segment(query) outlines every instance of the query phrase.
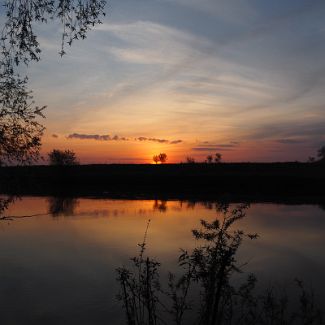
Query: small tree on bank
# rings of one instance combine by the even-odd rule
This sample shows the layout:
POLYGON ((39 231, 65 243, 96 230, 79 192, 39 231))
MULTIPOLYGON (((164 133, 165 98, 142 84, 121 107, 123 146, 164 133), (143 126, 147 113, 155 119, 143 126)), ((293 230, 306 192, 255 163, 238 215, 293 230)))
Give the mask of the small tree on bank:
POLYGON ((205 162, 209 164, 214 163, 212 162, 217 163, 221 163, 222 157, 223 156, 219 153, 216 153, 214 157, 212 155, 208 155, 206 158, 206 161, 205 162))
POLYGON ((215 163, 221 163, 222 157, 223 156, 219 153, 216 153, 215 156, 215 163))
POLYGON ((157 165, 158 163, 159 162, 163 164, 167 161, 167 154, 165 153, 160 153, 159 155, 155 155, 153 156, 153 160, 157 165))
POLYGON ((213 156, 212 155, 208 155, 206 161, 207 163, 211 164, 213 161, 213 156))
POLYGON ((165 163, 166 163, 167 159, 167 154, 165 153, 160 153, 159 155, 159 159, 162 164, 165 163))
POLYGON ((319 161, 325 162, 325 146, 323 146, 318 150, 317 155, 319 157, 319 161))
POLYGON ((314 163, 316 161, 315 157, 311 156, 309 157, 308 158, 307 162, 310 163, 314 163))
POLYGON ((54 149, 53 151, 48 154, 49 160, 49 164, 53 166, 67 166, 78 165, 79 163, 74 152, 70 150, 62 150, 54 149))

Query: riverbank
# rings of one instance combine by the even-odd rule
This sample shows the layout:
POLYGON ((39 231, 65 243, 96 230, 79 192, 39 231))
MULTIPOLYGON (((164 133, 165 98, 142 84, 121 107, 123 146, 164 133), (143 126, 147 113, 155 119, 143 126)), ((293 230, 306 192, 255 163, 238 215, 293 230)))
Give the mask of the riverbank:
POLYGON ((0 168, 0 192, 24 195, 49 195, 100 196, 153 197, 162 196, 179 199, 222 196, 235 197, 260 197, 264 202, 268 198, 279 198, 283 197, 289 200, 304 197, 325 197, 325 165, 316 163, 223 163, 221 164, 176 164, 154 165, 124 165, 120 164, 100 165, 57 166, 38 166, 4 167, 0 168))

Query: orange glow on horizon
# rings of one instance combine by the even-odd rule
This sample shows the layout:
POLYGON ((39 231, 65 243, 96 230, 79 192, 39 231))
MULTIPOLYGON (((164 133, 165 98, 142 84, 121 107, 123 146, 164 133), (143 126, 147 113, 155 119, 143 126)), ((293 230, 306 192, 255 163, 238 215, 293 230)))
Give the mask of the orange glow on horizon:
MULTIPOLYGON (((196 162, 205 162, 208 155, 213 155, 217 152, 222 153, 222 162, 240 162, 291 161, 299 160, 295 157, 296 151, 289 151, 282 145, 273 141, 264 142, 262 141, 246 141, 234 148, 222 148, 219 150, 194 151, 193 147, 200 146, 197 142, 188 140, 178 144, 170 144, 135 141, 110 141, 80 140, 76 139, 70 140, 63 136, 55 138, 48 135, 43 137, 43 145, 41 153, 45 159, 46 164, 47 154, 54 149, 59 149, 63 150, 67 149, 75 151, 78 158, 82 164, 103 164, 107 163, 128 164, 156 164, 153 160, 153 156, 163 153, 167 153, 167 159, 166 163, 175 163, 186 162, 186 157, 190 156, 194 158, 196 162), (272 157, 273 152, 277 152, 277 159, 272 157)), ((306 148, 306 157, 311 154, 306 148)), ((219 143, 227 141, 224 140, 219 143)))

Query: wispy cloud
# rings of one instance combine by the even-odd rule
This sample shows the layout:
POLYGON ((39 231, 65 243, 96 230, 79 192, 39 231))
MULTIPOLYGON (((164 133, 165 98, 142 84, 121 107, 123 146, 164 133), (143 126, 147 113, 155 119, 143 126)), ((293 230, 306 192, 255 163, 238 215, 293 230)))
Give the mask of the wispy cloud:
MULTIPOLYGON (((64 59, 57 63, 57 52, 53 47, 54 32, 47 31, 43 36, 46 41, 44 59, 40 63, 31 67, 32 84, 37 96, 49 105, 48 114, 48 129, 60 135, 69 134, 69 140, 149 142, 160 144, 182 144, 183 140, 197 152, 230 151, 229 156, 238 154, 232 139, 241 139, 242 145, 237 149, 243 151, 248 142, 260 147, 250 151, 258 157, 266 144, 285 152, 291 144, 300 144, 303 148, 325 141, 323 93, 325 85, 325 57, 324 26, 325 2, 321 0, 311 2, 290 0, 275 6, 271 1, 240 2, 233 0, 158 0, 149 4, 139 1, 138 9, 110 19, 90 34, 87 42, 79 42, 64 59), (128 137, 106 134, 107 130, 117 130, 128 137), (211 143, 199 142, 194 139, 211 139, 211 143), (82 134, 72 132, 82 129, 82 134)), ((121 11, 124 5, 115 2, 116 9, 121 11)), ((305 155, 294 146, 297 157, 305 155)))
POLYGON ((196 151, 205 151, 209 152, 216 151, 229 151, 234 150, 234 148, 238 147, 240 143, 235 141, 229 142, 231 143, 221 144, 213 144, 206 141, 201 144, 197 146, 192 148, 191 150, 196 151))
POLYGON ((300 144, 306 141, 304 140, 293 139, 289 139, 283 138, 285 139, 279 139, 275 141, 282 144, 300 144))
POLYGON ((121 41, 118 44, 106 46, 106 51, 117 59, 126 62, 146 65, 159 64, 165 66, 179 64, 186 58, 194 54, 198 54, 202 52, 202 48, 214 46, 204 37, 198 38, 189 33, 185 32, 175 28, 149 21, 139 21, 135 22, 122 24, 104 24, 99 27, 99 30, 108 33, 121 41), (169 50, 173 47, 173 51, 169 50))
POLYGON ((325 140, 325 120, 320 115, 317 121, 300 118, 297 120, 292 119, 292 122, 283 121, 285 122, 275 124, 270 122, 270 123, 262 125, 260 127, 249 130, 247 134, 242 136, 248 140, 260 141, 267 140, 271 140, 284 143, 297 143, 297 141, 304 142, 312 142, 316 140, 325 140))
POLYGON ((232 148, 216 147, 194 147, 192 148, 191 149, 191 150, 196 151, 204 151, 208 152, 225 151, 230 151, 234 150, 232 148))

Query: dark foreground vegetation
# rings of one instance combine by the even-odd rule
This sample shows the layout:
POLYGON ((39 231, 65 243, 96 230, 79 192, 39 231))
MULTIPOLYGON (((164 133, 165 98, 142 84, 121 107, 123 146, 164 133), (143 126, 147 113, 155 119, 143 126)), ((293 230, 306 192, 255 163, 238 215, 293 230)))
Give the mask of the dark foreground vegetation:
POLYGON ((93 165, 4 167, 0 168, 0 192, 18 195, 58 195, 81 196, 102 196, 138 198, 153 198, 158 196, 173 199, 208 198, 227 197, 231 200, 241 200, 248 198, 250 202, 257 200, 270 201, 296 201, 301 203, 305 200, 310 201, 315 200, 319 202, 325 195, 325 164, 317 163, 226 163, 222 164, 175 164, 153 165, 93 165))
POLYGON ((178 258, 178 270, 177 274, 169 272, 164 282, 161 270, 161 263, 155 258, 148 256, 146 250, 147 228, 143 241, 139 246, 139 254, 131 259, 127 265, 117 269, 117 279, 120 285, 120 292, 118 296, 125 313, 125 317, 127 325, 150 325, 171 324, 180 325, 184 324, 203 325, 309 325, 324 324, 321 310, 317 306, 313 290, 306 290, 301 280, 295 278, 297 294, 289 296, 285 288, 272 285, 265 289, 258 290, 258 281, 254 274, 244 274, 244 268, 246 264, 238 261, 238 251, 245 239, 253 240, 258 238, 258 234, 250 234, 238 229, 234 228, 234 224, 245 217, 247 206, 242 205, 230 210, 228 205, 220 204, 219 209, 219 216, 212 223, 202 220, 199 228, 191 231, 196 244, 193 250, 182 249, 178 258), (241 281, 236 280, 236 275, 241 275, 241 281))

